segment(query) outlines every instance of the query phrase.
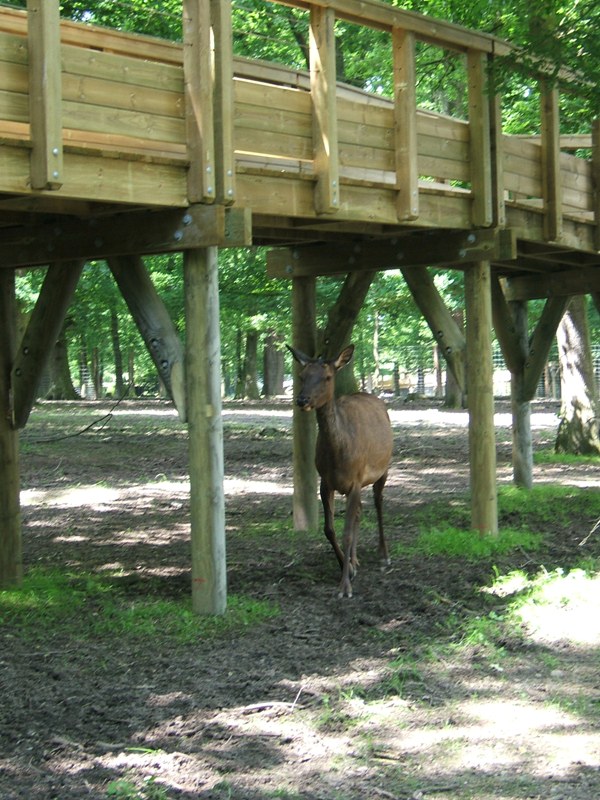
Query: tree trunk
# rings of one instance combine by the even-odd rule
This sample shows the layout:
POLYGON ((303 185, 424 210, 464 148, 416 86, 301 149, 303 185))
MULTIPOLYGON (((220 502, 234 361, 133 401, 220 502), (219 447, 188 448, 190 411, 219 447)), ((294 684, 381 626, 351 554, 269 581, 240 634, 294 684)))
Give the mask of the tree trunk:
POLYGON ((283 337, 271 330, 266 336, 265 341, 263 357, 264 380, 263 389, 264 396, 269 397, 283 394, 284 370, 284 353, 281 345, 283 341, 283 337))
POLYGON ((243 399, 245 386, 244 377, 243 345, 243 336, 242 331, 238 328, 236 335, 236 377, 234 397, 236 399, 243 399))
POLYGON ((244 363, 243 364, 243 397, 252 400, 259 399, 260 395, 258 388, 257 365, 258 335, 258 331, 254 329, 249 329, 246 334, 244 363))
POLYGON ((103 370, 98 347, 94 347, 92 353, 92 378, 94 387, 94 391, 96 399, 100 399, 103 395, 103 370))
POLYGON ((120 342, 120 338, 118 320, 118 316, 115 309, 111 307, 110 312, 111 334, 115 372, 115 396, 119 398, 123 397, 125 392, 125 385, 123 377, 123 360, 120 342))
POLYGON ((66 330, 69 324, 68 319, 61 331, 58 339, 55 344, 48 366, 50 381, 50 385, 48 390, 45 395, 45 399, 56 400, 78 400, 79 396, 74 387, 71 376, 69 363, 66 330))
POLYGON ((562 407, 555 448, 557 452, 577 454, 600 454, 600 410, 594 378, 587 316, 586 297, 580 296, 572 299, 558 328, 557 337, 560 364, 562 407))

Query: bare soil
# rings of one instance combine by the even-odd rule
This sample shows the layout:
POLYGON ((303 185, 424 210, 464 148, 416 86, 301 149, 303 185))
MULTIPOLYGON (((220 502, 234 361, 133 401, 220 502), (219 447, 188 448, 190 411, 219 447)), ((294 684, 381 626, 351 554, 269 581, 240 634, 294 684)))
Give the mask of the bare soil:
MULTIPOLYGON (((503 601, 481 592, 496 576, 513 570, 568 569, 585 557, 599 556, 598 538, 584 510, 573 507, 568 520, 549 521, 541 550, 476 561, 397 554, 390 569, 380 573, 370 498, 366 497, 359 552, 361 563, 352 599, 337 599, 338 566, 323 536, 291 533, 292 449, 290 403, 226 404, 224 412, 229 593, 274 602, 281 612, 269 620, 205 640, 180 645, 167 637, 82 640, 59 629, 31 639, 0 620, 0 796, 4 800, 79 800, 83 798, 152 798, 352 800, 391 798, 466 800, 593 800, 600 797, 600 740, 599 721, 600 686, 598 640, 510 635, 495 649, 457 639, 465 621, 493 619, 503 601)), ((117 575, 132 602, 150 592, 166 599, 186 600, 190 590, 186 432, 168 403, 126 402, 111 410, 109 403, 41 404, 22 436, 24 556, 26 566, 117 575)), ((468 505, 467 414, 409 404, 391 409, 397 444, 383 507, 391 546, 412 542, 418 533, 416 512, 468 505)), ((598 491, 600 483, 597 465, 537 465, 535 482, 561 482, 598 491)), ((511 482, 509 408, 498 406, 498 472, 501 483, 511 482)), ((533 430, 536 449, 551 444, 556 431, 555 405, 534 407, 533 430)))

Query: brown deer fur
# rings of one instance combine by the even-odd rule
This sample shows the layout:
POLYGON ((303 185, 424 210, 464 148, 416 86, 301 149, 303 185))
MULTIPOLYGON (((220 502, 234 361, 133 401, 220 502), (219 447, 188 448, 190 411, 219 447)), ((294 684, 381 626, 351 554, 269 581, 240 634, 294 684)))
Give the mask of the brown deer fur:
POLYGON ((311 358, 290 347, 293 356, 302 366, 300 391, 295 402, 305 411, 316 410, 318 426, 316 453, 316 466, 321 479, 320 491, 325 517, 324 531, 334 550, 342 571, 339 596, 352 596, 352 579, 358 566, 357 545, 361 507, 361 488, 372 484, 379 529, 379 554, 383 564, 389 564, 389 555, 383 529, 382 512, 382 495, 392 454, 393 438, 389 417, 384 403, 373 395, 362 392, 334 398, 335 373, 351 361, 355 346, 349 345, 334 359, 311 358), (334 529, 334 496, 335 490, 347 497, 342 552, 337 541, 334 529))

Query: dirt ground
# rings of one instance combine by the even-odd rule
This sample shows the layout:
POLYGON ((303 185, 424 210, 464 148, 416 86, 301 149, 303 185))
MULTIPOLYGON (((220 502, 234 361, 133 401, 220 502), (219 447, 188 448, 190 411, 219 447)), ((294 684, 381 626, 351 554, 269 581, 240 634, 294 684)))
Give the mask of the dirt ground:
MULTIPOLYGON (((593 800, 600 797, 600 731, 590 710, 600 703, 598 639, 509 637, 497 650, 453 640, 453 627, 496 613, 481 595, 494 576, 515 569, 568 569, 583 557, 599 557, 598 536, 588 536, 595 521, 574 509, 569 524, 550 522, 540 552, 517 551, 492 562, 397 554, 389 570, 379 572, 370 497, 366 497, 359 552, 361 563, 352 600, 337 598, 338 565, 321 533, 301 537, 291 533, 291 409, 282 403, 224 405, 228 580, 229 593, 275 603, 281 613, 246 629, 183 645, 168 638, 81 640, 59 629, 33 639, 0 622, 0 798, 4 800, 126 798, 361 800, 445 798, 449 800, 593 800)), ((121 403, 108 418, 109 403, 41 404, 22 435, 24 565, 118 575, 132 601, 150 591, 164 598, 184 600, 189 594, 189 542, 186 434, 170 405, 159 401, 121 403), (96 420, 102 420, 84 434, 71 436, 96 420)), ((413 541, 418 532, 415 515, 434 502, 440 508, 464 501, 468 489, 467 414, 428 406, 392 406, 396 445, 384 506, 390 544, 413 541)), ((598 466, 543 464, 535 467, 535 483, 558 481, 599 491, 598 466)), ((510 484, 510 417, 506 406, 498 405, 498 480, 510 484)), ((556 428, 555 405, 534 406, 533 432, 536 449, 552 442, 556 428)), ((597 628, 597 619, 589 619, 588 632, 597 628)))

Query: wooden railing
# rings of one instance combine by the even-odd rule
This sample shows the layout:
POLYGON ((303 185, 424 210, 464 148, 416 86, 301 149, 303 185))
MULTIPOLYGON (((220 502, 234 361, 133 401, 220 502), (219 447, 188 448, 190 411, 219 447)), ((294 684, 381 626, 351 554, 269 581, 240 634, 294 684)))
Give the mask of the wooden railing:
POLYGON ((511 208, 534 214, 540 221, 534 237, 561 242, 565 223, 593 225, 599 217, 593 177, 599 173, 598 164, 561 150, 557 88, 542 86, 541 135, 537 141, 502 134, 498 100, 490 97, 486 81, 488 61, 509 51, 506 44, 494 38, 368 0, 285 0, 309 12, 311 74, 276 65, 234 58, 228 2, 184 1, 184 45, 62 21, 58 29, 58 0, 30 0, 28 13, 0 7, 0 193, 24 195, 41 190, 46 198, 181 207, 194 202, 244 205, 263 215, 463 229, 504 225, 511 208), (393 55, 393 99, 386 99, 335 82, 335 17, 389 31, 393 55), (416 108, 415 42, 419 39, 464 53, 467 66, 468 120, 462 120, 416 108))

